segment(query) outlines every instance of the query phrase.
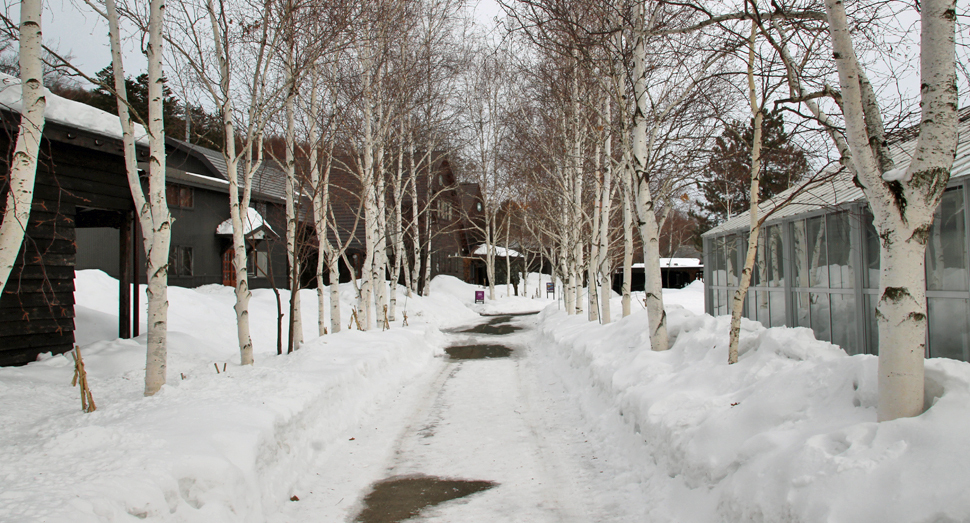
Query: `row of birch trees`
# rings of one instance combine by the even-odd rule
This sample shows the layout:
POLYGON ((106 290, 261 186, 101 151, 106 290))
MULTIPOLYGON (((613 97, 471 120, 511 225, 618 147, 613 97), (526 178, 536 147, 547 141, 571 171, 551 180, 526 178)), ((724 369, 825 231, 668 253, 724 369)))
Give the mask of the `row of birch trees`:
MULTIPOLYGON (((166 381, 167 279, 171 225, 165 189, 165 141, 163 115, 165 75, 177 78, 182 100, 218 114, 226 141, 220 145, 227 169, 240 364, 254 364, 249 309, 248 232, 255 175, 270 161, 278 165, 285 178, 286 245, 290 285, 288 351, 296 350, 302 342, 300 278, 304 270, 315 275, 319 306, 318 333, 341 331, 339 267, 349 268, 357 294, 356 325, 365 330, 396 319, 399 308, 398 286, 389 284, 404 279, 407 294, 426 290, 431 271, 432 215, 436 198, 456 187, 432 183, 438 163, 457 149, 458 117, 468 93, 469 20, 462 0, 327 2, 315 0, 188 0, 176 3, 85 0, 89 8, 104 19, 109 29, 114 85, 99 85, 116 96, 130 187, 144 241, 148 286, 148 338, 145 395, 155 394, 166 381), (148 59, 149 114, 138 114, 127 101, 122 44, 125 38, 142 39, 148 59), (337 221, 334 205, 357 203, 357 223, 350 227, 337 221), (330 180, 336 168, 352 175, 351 187, 335 187, 330 180), (149 147, 148 174, 138 171, 136 147, 149 147), (361 262, 350 261, 347 250, 358 240, 365 253, 361 262), (316 267, 302 268, 308 250, 318 252, 316 267), (281 152, 266 145, 279 136, 285 144, 281 152), (300 222, 313 224, 310 235, 300 222)), ((0 235, 0 292, 15 261, 29 216, 44 109, 41 24, 42 0, 23 0, 20 27, 7 30, 20 41, 23 117, 0 235)), ((96 83, 50 49, 56 64, 96 83)))
POLYGON ((916 6, 892 1, 876 3, 748 0, 715 4, 637 0, 598 2, 547 0, 504 0, 512 34, 530 50, 521 71, 530 78, 510 118, 510 147, 527 143, 518 158, 526 221, 564 283, 564 303, 568 314, 580 313, 586 305, 589 320, 610 321, 608 278, 620 264, 624 270, 623 315, 629 314, 629 270, 634 231, 638 234, 645 264, 645 304, 652 349, 665 351, 669 346, 660 281, 659 231, 679 200, 697 197, 691 183, 717 127, 732 118, 751 120, 750 169, 750 229, 748 254, 733 304, 730 362, 736 361, 740 317, 759 246, 758 233, 770 214, 759 213, 759 183, 762 172, 762 123, 767 112, 781 111, 788 123, 800 129, 805 146, 817 152, 812 164, 818 173, 802 180, 776 208, 839 169, 848 172, 867 198, 880 239, 881 275, 876 315, 879 335, 879 420, 922 413, 926 317, 924 259, 929 227, 947 181, 956 150, 957 105, 956 4, 951 0, 932 0, 916 6), (903 62, 897 70, 906 70, 908 58, 879 52, 908 44, 919 50, 919 100, 886 94, 903 79, 871 68, 878 60, 903 62), (916 150, 907 168, 898 168, 890 152, 890 126, 916 128, 916 150), (920 20, 919 37, 892 31, 906 11, 920 20), (578 298, 585 281, 589 287, 587 304, 578 298))

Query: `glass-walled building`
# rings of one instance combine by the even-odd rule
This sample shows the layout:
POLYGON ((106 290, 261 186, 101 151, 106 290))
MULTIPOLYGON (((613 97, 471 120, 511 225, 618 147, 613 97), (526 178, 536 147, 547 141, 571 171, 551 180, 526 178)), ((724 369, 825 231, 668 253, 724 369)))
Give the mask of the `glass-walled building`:
MULTIPOLYGON (((845 175, 805 191, 787 206, 776 211, 761 230, 757 257, 743 315, 766 326, 798 326, 811 328, 817 338, 837 344, 850 354, 878 354, 878 337, 874 315, 879 283, 879 245, 868 206, 860 190, 845 175)), ((928 318, 928 357, 943 357, 970 361, 970 224, 966 204, 970 198, 970 113, 965 112, 961 121, 961 140, 949 185, 937 210, 927 247, 926 272, 928 318)), ((713 315, 730 314, 731 301, 739 283, 747 248, 749 215, 745 212, 704 234, 706 310, 713 315)), ((911 148, 903 145, 901 155, 911 148)))

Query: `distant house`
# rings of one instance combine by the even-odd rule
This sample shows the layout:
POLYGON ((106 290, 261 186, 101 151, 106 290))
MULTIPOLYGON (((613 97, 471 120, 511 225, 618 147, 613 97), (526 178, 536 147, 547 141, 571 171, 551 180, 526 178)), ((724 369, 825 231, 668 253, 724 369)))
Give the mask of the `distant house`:
MULTIPOLYGON (((232 247, 228 192, 227 168, 221 152, 167 137, 166 142, 167 184, 167 198, 173 221, 170 253, 169 284, 191 288, 208 284, 235 285, 235 273, 232 263, 232 247)), ((251 208, 244 223, 248 230, 250 288, 287 286, 287 267, 285 244, 279 241, 285 230, 284 196, 282 183, 284 173, 265 162, 254 176, 251 208)), ((117 279, 120 269, 114 261, 118 229, 103 227, 81 231, 78 236, 77 269, 101 269, 117 279)), ((144 260, 140 260, 135 273, 142 284, 146 282, 144 260)))
MULTIPOLYGON (((138 334, 138 301, 131 299, 132 282, 146 282, 143 250, 124 164, 119 118, 87 105, 47 93, 46 124, 41 145, 34 200, 24 245, 9 282, 0 298, 0 365, 26 364, 43 352, 63 353, 74 347, 74 270, 96 267, 119 279, 119 337, 126 338, 138 334)), ((222 153, 167 138, 167 194, 173 221, 169 277, 171 285, 233 284, 230 238, 224 226, 229 217, 228 184, 222 153)), ((284 228, 282 172, 266 164, 254 178, 253 209, 247 214, 260 225, 249 229, 251 288, 287 284, 286 254, 278 239, 284 228)), ((0 145, 6 152, 0 172, 0 197, 5 201, 10 158, 18 130, 20 94, 19 80, 0 75, 0 145)), ((140 167, 148 158, 147 143, 142 136, 137 145, 140 167)))
MULTIPOLYGON (((846 173, 802 193, 790 205, 778 210, 764 226, 759 236, 759 254, 744 311, 746 317, 758 320, 766 326, 796 326, 812 328, 817 338, 837 344, 851 354, 879 352, 874 308, 878 296, 880 253, 872 216, 862 192, 846 173)), ((927 246, 926 269, 928 320, 927 357, 945 357, 967 361, 970 357, 970 222, 965 204, 970 201, 970 110, 963 109, 959 124, 960 140, 949 183, 936 214, 927 246)), ((731 219, 704 234, 706 312, 715 315, 729 314, 731 297, 737 287, 746 250, 749 216, 747 212, 731 219)), ((915 138, 899 142, 892 148, 897 167, 907 166, 914 148, 915 138)), ((788 192, 776 196, 776 202, 788 196, 788 192)), ((773 206, 770 201, 762 206, 765 211, 773 206)))
MULTIPOLYGON (((512 247, 507 250, 504 246, 494 246, 496 285, 503 284, 506 280, 505 273, 507 264, 511 266, 514 281, 516 271, 521 271, 525 261, 525 257, 512 247)), ((489 246, 484 242, 475 247, 467 258, 471 271, 471 279, 465 280, 469 283, 480 285, 488 285, 487 268, 486 260, 489 246)))
MULTIPOLYGON (((418 212, 422 230, 420 263, 422 276, 428 253, 430 249, 431 277, 446 274, 465 280, 469 277, 466 259, 470 251, 470 238, 465 213, 461 212, 462 206, 462 194, 450 163, 445 154, 435 154, 431 169, 420 168, 417 176, 418 212)), ((346 156, 334 158, 330 179, 330 194, 337 231, 329 230, 329 241, 335 245, 348 244, 347 259, 351 262, 354 273, 359 277, 365 254, 365 235, 363 211, 360 200, 361 189, 356 159, 346 156)), ((405 227, 413 221, 412 200, 409 192, 402 197, 402 211, 405 227)), ((342 263, 341 276, 343 282, 350 276, 342 263)), ((411 239, 405 235, 407 253, 412 253, 411 239)), ((389 208, 392 204, 389 186, 386 195, 389 208)), ((304 275, 303 280, 306 285, 311 285, 309 275, 304 275)), ((308 269, 315 266, 315 260, 304 265, 308 269)))
MULTIPOLYGON (((682 288, 694 281, 702 278, 704 265, 701 260, 696 258, 660 258, 660 264, 662 284, 662 288, 682 288)), ((631 292, 643 292, 645 288, 645 272, 643 263, 633 263, 631 269, 631 292)), ((612 286, 613 290, 618 293, 622 293, 623 275, 623 270, 620 266, 613 275, 612 286)))

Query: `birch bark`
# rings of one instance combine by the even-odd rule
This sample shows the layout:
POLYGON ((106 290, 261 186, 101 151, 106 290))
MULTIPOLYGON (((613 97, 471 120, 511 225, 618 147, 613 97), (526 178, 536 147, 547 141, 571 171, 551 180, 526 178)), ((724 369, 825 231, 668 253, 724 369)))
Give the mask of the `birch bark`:
MULTIPOLYGON (((287 351, 288 353, 298 349, 303 342, 302 314, 300 300, 300 281, 301 267, 297 242, 297 209, 295 194, 298 183, 296 177, 295 154, 296 141, 295 132, 295 109, 297 93, 297 80, 294 43, 292 32, 288 31, 288 37, 285 69, 286 83, 288 87, 284 105, 286 122, 285 141, 285 166, 286 180, 285 184, 286 240, 290 279, 289 333, 287 351)), ((287 1, 290 14, 294 10, 292 1, 287 1)))
MULTIPOLYGON (((644 252, 645 292, 646 307, 648 312, 649 330, 652 350, 663 351, 668 349, 668 341, 659 262, 659 229, 655 214, 654 203, 649 185, 650 176, 648 165, 649 138, 646 116, 648 112, 648 89, 646 83, 646 66, 647 52, 644 32, 640 30, 636 37, 636 44, 633 52, 634 64, 634 93, 636 106, 634 111, 632 144, 633 175, 637 184, 635 205, 644 252)), ((642 11, 638 18, 642 21, 646 15, 642 11)))
POLYGON ((599 295, 601 303, 600 310, 600 322, 606 324, 611 322, 611 311, 610 304, 612 292, 612 278, 609 251, 609 237, 610 219, 613 196, 612 119, 611 104, 609 99, 604 101, 604 117, 605 125, 603 185, 600 200, 600 226, 598 244, 598 272, 601 278, 599 295))
POLYGON ((738 359, 739 340, 741 319, 745 299, 751 280, 753 267, 757 253, 760 228, 759 215, 759 190, 761 162, 763 105, 759 103, 754 74, 755 44, 757 33, 757 25, 752 22, 749 43, 747 74, 749 97, 749 105, 754 119, 751 149, 750 184, 750 218, 748 247, 739 285, 733 296, 731 322, 729 336, 729 364, 737 363, 738 359))
POLYGON ((325 263, 330 251, 326 225, 326 216, 325 193, 327 189, 321 183, 319 156, 320 145, 319 118, 320 109, 317 88, 320 74, 314 69, 311 73, 309 111, 310 122, 309 129, 309 168, 310 180, 313 190, 312 207, 314 228, 317 239, 318 255, 315 269, 316 289, 318 309, 317 323, 319 336, 325 335, 327 331, 325 308, 325 286, 323 274, 325 263))
POLYGON ((165 9, 164 0, 151 0, 147 52, 149 87, 148 125, 150 154, 149 159, 149 197, 153 222, 150 250, 147 254, 148 278, 147 294, 148 298, 148 309, 147 313, 148 329, 145 396, 153 395, 166 382, 167 356, 167 283, 171 228, 172 221, 166 198, 166 158, 163 114, 164 80, 162 72, 162 31, 165 9))
POLYGON ((46 99, 44 94, 43 71, 41 60, 42 32, 42 0, 21 0, 20 45, 19 55, 21 74, 21 88, 22 94, 21 119, 14 151, 9 167, 10 179, 6 203, 0 226, 0 295, 2 295, 22 246, 32 207, 39 148, 45 122, 46 99))
POLYGON ((924 359, 926 348, 925 250, 934 212, 949 180, 949 174, 956 152, 957 96, 955 58, 956 3, 952 0, 925 0, 921 4, 921 122, 913 159, 900 180, 884 179, 884 175, 893 168, 876 99, 855 54, 844 6, 840 0, 826 0, 825 6, 842 96, 847 141, 851 156, 851 165, 872 209, 875 227, 880 239, 880 287, 876 313, 880 342, 878 420, 883 421, 920 414, 924 407, 924 359))

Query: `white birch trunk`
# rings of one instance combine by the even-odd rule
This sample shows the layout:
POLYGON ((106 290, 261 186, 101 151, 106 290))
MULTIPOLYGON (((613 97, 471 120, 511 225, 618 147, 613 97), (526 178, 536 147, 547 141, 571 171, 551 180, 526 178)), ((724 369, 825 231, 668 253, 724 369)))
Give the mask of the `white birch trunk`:
MULTIPOLYGON (((397 299, 397 283, 401 276, 402 258, 405 254, 402 229, 402 190, 404 154, 404 145, 400 143, 396 170, 392 183, 392 195, 394 203, 392 229, 391 233, 392 237, 394 262, 391 272, 390 293, 388 316, 389 321, 396 321, 397 299)), ((405 131, 402 124, 401 139, 405 138, 405 131)))
POLYGON ((761 159, 763 110, 759 102, 754 76, 755 48, 757 27, 752 21, 750 37, 747 74, 750 108, 754 117, 751 150, 749 209, 750 217, 748 247, 739 285, 734 294, 732 302, 732 314, 729 335, 729 349, 728 364, 737 363, 741 320, 745 299, 750 283, 758 248, 759 226, 759 194, 761 159))
POLYGON ((421 248, 422 242, 421 238, 419 204, 418 197, 419 193, 416 166, 414 161, 413 142, 413 137, 409 147, 410 185, 411 207, 411 213, 412 219, 409 225, 410 236, 412 239, 412 259, 409 293, 413 295, 418 291, 419 287, 421 256, 421 248))
POLYGON ((571 93, 572 103, 571 125, 572 129, 572 148, 570 158, 570 182, 569 186, 572 190, 570 206, 571 211, 569 233, 569 246, 572 250, 569 267, 569 272, 572 290, 574 296, 573 305, 575 314, 582 314, 582 291, 583 287, 581 269, 583 262, 582 228, 584 224, 582 208, 582 193, 583 187, 582 164, 582 143, 581 106, 580 102, 578 54, 575 48, 572 52, 573 60, 573 69, 571 93))
POLYGON ((878 419, 882 421, 921 414, 924 407, 924 359, 927 321, 925 291, 925 248, 934 212, 945 189, 956 150, 957 100, 955 61, 955 2, 951 0, 925 0, 921 4, 921 124, 913 158, 902 181, 885 181, 881 175, 893 167, 885 140, 877 101, 855 56, 843 3, 837 0, 826 0, 825 4, 843 99, 846 134, 852 166, 872 209, 876 231, 881 237, 880 289, 876 312, 880 343, 878 419))
MULTIPOLYGON (((645 279, 645 300, 648 313, 651 348, 656 351, 668 350, 668 342, 660 272, 659 229, 655 214, 654 204, 649 185, 650 174, 648 170, 648 133, 646 115, 649 111, 648 102, 648 91, 646 83, 646 69, 647 51, 643 32, 637 35, 636 45, 633 53, 634 63, 634 91, 636 106, 633 121, 632 153, 634 176, 637 189, 635 204, 643 246, 645 279)), ((645 15, 641 12, 640 19, 645 15)))
POLYGON ((505 242, 505 250, 506 254, 505 258, 506 268, 506 296, 512 296, 511 287, 511 267, 510 244, 510 233, 511 209, 509 208, 506 212, 505 234, 504 238, 505 242))
POLYGON ((373 82, 372 65, 370 58, 370 51, 365 49, 363 61, 364 73, 363 113, 364 121, 364 151, 361 159, 363 164, 360 172, 365 224, 365 255, 361 273, 361 284, 358 305, 360 319, 363 330, 370 330, 373 326, 373 310, 374 276, 375 250, 377 242, 376 194, 375 187, 374 162, 375 134, 373 127, 373 105, 376 99, 373 82))
POLYGON ((598 244, 598 272, 600 276, 600 322, 606 324, 611 322, 611 315, 610 300, 612 293, 612 281, 611 266, 609 256, 609 232, 613 190, 612 184, 613 174, 612 145, 612 127, 611 104, 607 99, 604 104, 604 115, 606 134, 604 145, 604 167, 602 192, 600 198, 600 226, 598 244))
POLYGON ((147 255, 148 284, 147 288, 148 306, 147 317, 148 327, 145 396, 153 395, 166 382, 167 356, 167 283, 171 228, 172 221, 166 198, 166 158, 163 114, 162 31, 165 4, 163 0, 151 0, 147 52, 149 83, 149 99, 148 114, 150 155, 149 160, 149 198, 153 221, 151 248, 147 255))
MULTIPOLYGON (((383 326, 384 318, 384 309, 388 304, 388 294, 386 278, 386 271, 388 263, 387 249, 388 251, 386 180, 384 162, 384 153, 385 149, 384 140, 380 140, 377 150, 375 165, 375 217, 376 239, 373 273, 373 279, 375 287, 375 323, 383 326)), ((383 103, 379 106, 383 108, 383 103)), ((383 120, 382 116, 379 121, 383 120)))
MULTIPOLYGON (((330 250, 326 226, 326 203, 325 193, 327 189, 321 182, 319 155, 320 146, 318 142, 320 138, 319 125, 319 101, 317 90, 319 76, 317 71, 313 70, 310 90, 309 161, 309 167, 310 181, 313 189, 312 208, 314 228, 317 238, 317 261, 315 269, 316 289, 318 308, 318 335, 322 336, 327 333, 325 297, 325 281, 323 275, 324 268, 330 250)), ((328 157, 328 169, 330 159, 328 157)))
MULTIPOLYGON (((601 193, 603 189, 604 173, 602 169, 601 142, 597 140, 594 153, 595 170, 594 175, 594 194, 596 198, 591 218, 592 222, 591 235, 589 239, 590 253, 589 262, 587 266, 588 296, 588 321, 600 321, 597 296, 599 291, 599 261, 600 222, 602 215, 602 204, 601 193)), ((600 116, 600 129, 603 129, 602 116, 600 116)))
POLYGON ((632 283, 633 237, 632 186, 632 170, 628 155, 625 151, 624 155, 623 182, 623 216, 624 238, 623 272, 622 289, 622 317, 631 315, 631 287, 632 283))
POLYGON ((207 7, 213 33, 213 41, 219 66, 220 90, 222 101, 220 108, 220 114, 226 139, 223 153, 227 166, 227 176, 229 184, 230 215, 233 231, 232 236, 234 269, 236 278, 236 285, 235 289, 236 301, 234 308, 237 319, 237 334, 240 350, 240 361, 242 365, 250 365, 254 363, 252 341, 250 331, 248 306, 251 296, 248 283, 246 248, 242 218, 241 214, 248 205, 251 179, 247 171, 243 190, 242 203, 240 199, 238 176, 238 160, 235 145, 235 127, 233 121, 233 105, 230 87, 230 73, 227 52, 222 43, 222 35, 218 14, 213 0, 208 0, 207 7))
POLYGON ((485 225, 486 233, 486 268, 489 290, 489 300, 495 300, 495 264, 494 225, 494 215, 491 221, 485 225))
MULTIPOLYGON (((125 71, 122 58, 117 8, 114 0, 106 0, 104 15, 108 21, 117 108, 122 129, 122 138, 127 176, 138 219, 141 226, 143 242, 143 249, 146 255, 146 265, 147 277, 150 281, 157 268, 152 263, 151 251, 155 243, 155 222, 154 215, 157 210, 146 198, 138 171, 133 125, 127 101, 127 94, 125 86, 125 71)), ((148 341, 146 347, 146 380, 145 395, 153 395, 165 382, 165 373, 162 369, 165 365, 166 332, 162 323, 163 332, 152 333, 153 326, 157 331, 158 327, 151 320, 153 313, 157 314, 159 304, 155 303, 154 310, 150 300, 148 315, 148 341), (152 345, 158 343, 161 338, 162 351, 152 349, 152 345)), ((161 211, 168 214, 167 203, 161 211)), ((150 183, 159 183, 158 179, 150 179, 150 183)), ((138 289, 136 277, 134 288, 138 289)))
MULTIPOLYGON (((285 158, 286 180, 285 186, 286 232, 287 255, 290 271, 290 281, 289 334, 287 352, 299 349, 303 341, 302 314, 300 300, 300 281, 301 265, 297 249, 297 212, 294 194, 297 186, 295 159, 295 112, 297 75, 295 70, 294 43, 289 41, 287 51, 285 72, 288 90, 285 102, 286 129, 285 134, 285 158)), ((288 3, 291 9, 293 3, 288 3)))
POLYGON ((41 24, 42 0, 23 0, 21 4, 20 45, 19 58, 20 62, 22 99, 21 120, 13 156, 9 166, 10 178, 6 204, 0 225, 0 295, 2 295, 22 246, 32 207, 39 148, 45 122, 46 99, 44 95, 43 72, 41 60, 42 30, 41 24))

